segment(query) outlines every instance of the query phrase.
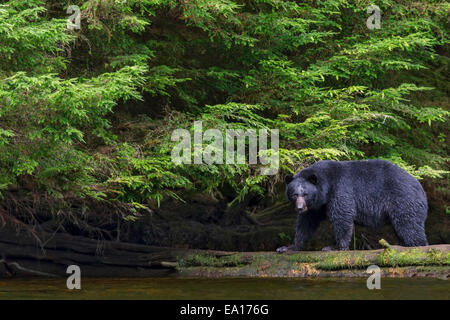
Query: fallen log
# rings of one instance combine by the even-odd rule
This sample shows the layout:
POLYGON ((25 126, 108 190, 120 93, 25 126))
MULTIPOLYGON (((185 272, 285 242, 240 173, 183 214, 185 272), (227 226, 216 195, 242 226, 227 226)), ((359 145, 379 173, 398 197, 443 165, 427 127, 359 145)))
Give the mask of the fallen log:
POLYGON ((385 242, 386 249, 370 250, 338 251, 293 251, 282 254, 274 252, 242 252, 216 258, 212 257, 206 253, 194 254, 189 255, 179 261, 178 270, 182 276, 192 277, 317 277, 368 277, 366 271, 369 266, 375 265, 382 269, 383 276, 400 277, 434 277, 444 279, 450 278, 450 245, 444 244, 419 247, 405 247, 390 245, 385 242))
MULTIPOLYGON (((284 276, 280 273, 282 268, 277 269, 277 263, 286 261, 288 265, 297 262, 315 261, 318 269, 327 267, 339 269, 341 260, 347 264, 342 268, 374 263, 384 250, 351 251, 341 252, 334 251, 330 252, 313 251, 291 252, 284 254, 273 252, 236 252, 162 247, 105 240, 98 240, 61 233, 52 234, 44 233, 34 234, 30 232, 17 233, 3 228, 0 232, 0 276, 19 276, 67 277, 66 269, 71 265, 80 266, 83 277, 147 277, 166 276, 172 273, 179 272, 183 274, 187 267, 214 267, 221 266, 225 267, 242 264, 247 265, 253 264, 259 270, 258 261, 266 261, 263 266, 268 273, 264 276, 284 276), (273 266, 274 272, 269 272, 267 266, 273 266)), ((429 252, 433 250, 448 257, 450 250, 450 245, 432 245, 414 248, 415 252, 429 252)), ((412 249, 398 246, 389 246, 388 250, 399 252, 407 251, 412 249)), ((245 276, 247 274, 238 272, 231 275, 245 276)), ((208 270, 208 274, 213 274, 212 270, 220 270, 216 268, 208 270)))

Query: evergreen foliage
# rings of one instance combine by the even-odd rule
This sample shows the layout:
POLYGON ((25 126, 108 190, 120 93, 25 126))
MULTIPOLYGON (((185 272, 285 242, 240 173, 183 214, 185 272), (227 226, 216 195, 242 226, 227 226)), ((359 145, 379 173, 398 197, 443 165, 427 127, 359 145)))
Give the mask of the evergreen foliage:
POLYGON ((320 159, 350 159, 383 158, 395 162, 419 178, 439 178, 446 174, 448 162, 448 129, 449 3, 445 1, 410 1, 380 0, 375 2, 381 9, 381 29, 369 30, 366 25, 368 1, 329 0, 325 1, 251 0, 75 0, 71 1, 37 0, 10 0, 0 4, 0 193, 4 196, 13 189, 21 189, 25 198, 35 194, 64 202, 70 199, 88 199, 129 205, 138 208, 157 206, 165 198, 183 199, 183 191, 192 190, 220 195, 225 187, 233 189, 235 200, 243 199, 249 192, 263 194, 273 187, 283 173, 296 171, 320 159), (261 176, 257 166, 241 165, 175 165, 169 157, 172 149, 171 132, 179 127, 193 131, 193 120, 202 120, 204 130, 211 128, 275 128, 280 130, 280 170, 278 176, 261 176), (66 9, 70 4, 81 7, 81 30, 68 30, 66 9))

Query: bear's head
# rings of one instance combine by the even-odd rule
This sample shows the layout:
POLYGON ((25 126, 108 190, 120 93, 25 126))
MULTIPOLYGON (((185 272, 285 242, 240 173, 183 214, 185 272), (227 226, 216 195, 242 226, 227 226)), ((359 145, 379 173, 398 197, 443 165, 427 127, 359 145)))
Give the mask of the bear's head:
POLYGON ((286 193, 288 200, 294 203, 296 211, 299 213, 303 213, 309 210, 314 210, 319 208, 322 204, 321 198, 322 200, 321 192, 319 186, 319 180, 316 174, 312 173, 308 174, 303 174, 303 171, 293 176, 291 175, 285 175, 286 193))

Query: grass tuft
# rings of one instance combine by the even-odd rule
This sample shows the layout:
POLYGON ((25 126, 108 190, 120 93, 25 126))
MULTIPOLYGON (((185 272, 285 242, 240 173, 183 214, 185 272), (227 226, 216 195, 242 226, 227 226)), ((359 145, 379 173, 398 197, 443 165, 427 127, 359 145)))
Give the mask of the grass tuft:
POLYGON ((218 257, 212 255, 202 254, 194 254, 184 257, 178 261, 178 267, 201 267, 199 266, 207 267, 231 267, 242 266, 250 263, 250 259, 246 258, 245 259, 241 256, 236 254, 228 256, 218 257))

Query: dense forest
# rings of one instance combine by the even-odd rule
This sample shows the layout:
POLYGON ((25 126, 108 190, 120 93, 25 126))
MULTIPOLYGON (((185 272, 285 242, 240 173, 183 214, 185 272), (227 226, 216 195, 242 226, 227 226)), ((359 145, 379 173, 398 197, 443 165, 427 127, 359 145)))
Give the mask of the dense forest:
MULTIPOLYGON (((378 0, 374 1, 318 0, 297 1, 281 0, 11 0, 0 3, 0 222, 5 227, 39 236, 40 232, 65 234, 154 245, 225 250, 270 250, 292 241, 295 214, 285 199, 283 176, 300 170, 319 160, 387 159, 400 166, 419 179, 427 192, 430 209, 426 229, 429 243, 450 243, 449 164, 449 3, 445 1, 378 0), (202 129, 279 129, 279 169, 275 175, 261 175, 261 164, 181 164, 172 162, 171 153, 177 142, 171 138, 175 129, 194 130, 194 121, 202 121, 202 129), (374 4, 380 8, 381 22, 379 28, 369 28, 367 7, 374 4)), ((376 232, 356 227, 352 248, 367 249, 376 247, 381 234, 392 244, 397 241, 389 228, 376 232)), ((325 224, 308 246, 315 249, 332 238, 329 225, 325 224)))

